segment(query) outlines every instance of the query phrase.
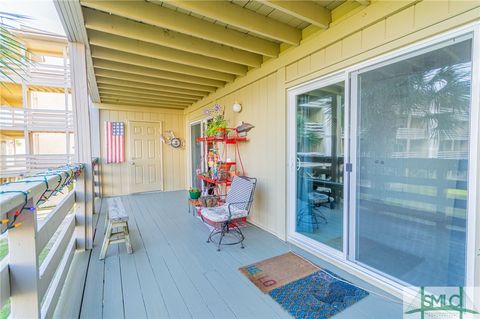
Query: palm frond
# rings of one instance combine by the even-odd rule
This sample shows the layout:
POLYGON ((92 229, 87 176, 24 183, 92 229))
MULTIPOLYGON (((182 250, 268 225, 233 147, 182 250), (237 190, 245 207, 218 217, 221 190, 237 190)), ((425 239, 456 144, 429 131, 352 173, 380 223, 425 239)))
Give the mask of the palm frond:
MULTIPOLYGON (((14 32, 14 28, 7 22, 18 22, 29 19, 29 17, 19 14, 9 13, 0 11, 0 76, 14 82, 18 82, 14 78, 19 77, 24 80, 28 67, 32 65, 32 62, 25 53, 27 50, 25 46, 20 42, 14 32)), ((2 86, 7 87, 4 83, 0 82, 2 86)))

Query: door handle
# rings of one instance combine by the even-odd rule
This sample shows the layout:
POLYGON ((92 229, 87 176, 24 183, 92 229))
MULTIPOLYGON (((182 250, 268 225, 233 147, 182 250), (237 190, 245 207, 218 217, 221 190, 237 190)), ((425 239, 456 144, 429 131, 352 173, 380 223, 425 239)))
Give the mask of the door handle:
POLYGON ((301 166, 301 161, 299 157, 297 157, 296 160, 296 170, 299 171, 301 166))
POLYGON ((135 165, 135 162, 131 161, 130 163, 131 165, 135 165))

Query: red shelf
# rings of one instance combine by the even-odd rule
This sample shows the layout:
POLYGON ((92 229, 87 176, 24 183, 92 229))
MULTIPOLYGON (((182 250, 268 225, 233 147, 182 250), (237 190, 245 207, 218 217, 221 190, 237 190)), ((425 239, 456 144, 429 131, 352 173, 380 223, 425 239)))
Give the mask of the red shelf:
POLYGON ((196 141, 199 142, 208 142, 212 143, 217 142, 223 142, 227 144, 235 144, 238 142, 242 142, 247 141, 247 138, 245 137, 231 137, 219 138, 212 136, 210 137, 204 137, 196 138, 196 141))
POLYGON ((225 185, 229 186, 231 185, 231 181, 229 180, 220 180, 212 179, 208 177, 201 175, 197 175, 197 179, 198 178, 207 182, 214 184, 227 184, 225 185))

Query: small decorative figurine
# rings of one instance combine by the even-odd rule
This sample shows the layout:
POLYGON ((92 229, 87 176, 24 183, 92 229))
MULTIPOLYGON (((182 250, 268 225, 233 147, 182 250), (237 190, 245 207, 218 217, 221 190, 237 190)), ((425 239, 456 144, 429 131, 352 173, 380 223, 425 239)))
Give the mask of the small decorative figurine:
POLYGON ((173 147, 174 148, 180 148, 185 146, 183 141, 179 138, 176 137, 173 131, 169 130, 165 132, 169 134, 169 137, 165 138, 162 134, 160 138, 162 142, 173 147))

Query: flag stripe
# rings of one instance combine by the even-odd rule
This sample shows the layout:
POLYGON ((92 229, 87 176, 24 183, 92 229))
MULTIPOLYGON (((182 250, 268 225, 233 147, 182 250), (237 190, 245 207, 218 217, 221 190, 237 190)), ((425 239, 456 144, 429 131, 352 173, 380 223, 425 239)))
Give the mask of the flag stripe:
POLYGON ((125 157, 124 150, 125 152, 124 143, 124 122, 113 122, 105 121, 106 146, 106 157, 107 163, 120 163, 125 161, 125 157))

